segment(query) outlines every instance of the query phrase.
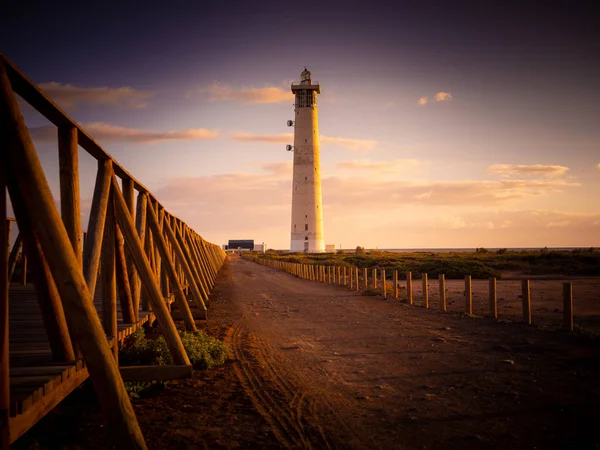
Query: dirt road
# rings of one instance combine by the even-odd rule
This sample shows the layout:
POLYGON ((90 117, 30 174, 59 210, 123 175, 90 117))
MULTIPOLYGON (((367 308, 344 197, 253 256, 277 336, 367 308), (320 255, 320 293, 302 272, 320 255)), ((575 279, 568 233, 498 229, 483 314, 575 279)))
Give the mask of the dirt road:
MULTIPOLYGON (((232 354, 225 365, 208 371, 195 371, 195 378, 157 386, 158 393, 134 401, 134 409, 150 449, 264 449, 269 448, 348 449, 598 449, 600 441, 600 341, 559 332, 541 331, 533 327, 472 318, 459 314, 446 314, 377 297, 365 296, 341 287, 307 281, 248 261, 229 258, 219 275, 209 306, 209 320, 197 322, 201 328, 228 341, 232 354)), ((61 448, 111 449, 91 384, 73 394, 13 446, 20 449, 61 448)))
POLYGON ((600 417, 600 348, 561 334, 537 331, 533 328, 429 311, 380 298, 363 296, 340 287, 301 280, 285 273, 243 260, 232 259, 223 273, 211 308, 220 309, 226 306, 236 318, 228 334, 235 360, 234 367, 246 391, 283 446, 299 448, 522 448, 596 448, 600 440, 597 424, 600 417))

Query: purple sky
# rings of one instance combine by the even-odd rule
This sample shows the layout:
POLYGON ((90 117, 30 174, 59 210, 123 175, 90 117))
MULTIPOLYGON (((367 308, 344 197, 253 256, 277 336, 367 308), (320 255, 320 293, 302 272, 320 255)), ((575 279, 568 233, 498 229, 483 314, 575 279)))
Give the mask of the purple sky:
MULTIPOLYGON (((351 3, 233 2, 169 2, 160 8, 129 2, 105 2, 96 5, 73 2, 11 2, 0 18, 0 50, 82 124, 121 163, 156 194, 166 207, 215 244, 249 237, 275 248, 289 247, 291 188, 291 156, 284 147, 292 141, 285 123, 294 113, 288 86, 306 65, 322 87, 319 106, 326 243, 344 247, 443 247, 600 246, 600 126, 600 20, 584 2, 443 2, 351 3)), ((56 143, 43 118, 23 108, 52 187, 57 187, 56 143)), ((82 202, 89 205, 94 175, 94 162, 82 155, 82 202)))

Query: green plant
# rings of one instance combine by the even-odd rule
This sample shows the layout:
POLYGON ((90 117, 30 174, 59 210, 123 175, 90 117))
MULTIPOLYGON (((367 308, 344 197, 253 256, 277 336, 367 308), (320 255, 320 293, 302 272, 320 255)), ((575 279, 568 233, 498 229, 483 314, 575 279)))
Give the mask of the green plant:
MULTIPOLYGON (((140 328, 126 338, 124 346, 119 355, 121 365, 163 365, 172 363, 172 359, 165 340, 162 336, 155 339, 147 339, 143 329, 140 328)), ((180 331, 181 340, 192 365, 197 369, 207 369, 224 363, 228 355, 228 349, 225 343, 218 339, 208 335, 202 331, 192 332, 180 331)))

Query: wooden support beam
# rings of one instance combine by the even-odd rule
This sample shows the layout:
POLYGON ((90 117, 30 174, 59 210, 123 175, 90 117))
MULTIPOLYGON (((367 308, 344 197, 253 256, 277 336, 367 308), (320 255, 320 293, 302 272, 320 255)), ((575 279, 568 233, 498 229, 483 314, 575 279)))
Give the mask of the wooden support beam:
POLYGON ((191 365, 156 365, 152 366, 124 366, 120 367, 120 372, 124 381, 161 381, 177 379, 187 379, 192 378, 193 373, 193 369, 191 365))
POLYGON ((116 229, 116 264, 117 286, 123 322, 128 323, 135 323, 135 314, 133 308, 133 303, 129 280, 127 269, 127 265, 125 253, 125 244, 123 236, 119 226, 116 226, 115 231, 116 229))
POLYGON ((181 248, 169 222, 165 220, 164 225, 164 230, 169 241, 172 244, 176 258, 177 263, 182 267, 192 292, 192 299, 196 305, 201 310, 206 310, 202 295, 199 290, 195 282, 191 269, 188 264, 186 256, 181 248))
POLYGON ((6 188, 7 181, 6 176, 6 159, 3 154, 0 158, 0 236, 8 243, 0 245, 0 448, 8 449, 10 445, 9 420, 10 403, 9 338, 9 280, 8 253, 10 242, 10 221, 4 219, 7 215, 6 188))
POLYGON ((82 237, 80 211, 80 197, 79 182, 78 159, 78 146, 77 129, 73 126, 66 125, 58 127, 59 173, 60 183, 61 215, 68 235, 79 263, 82 265, 82 237))
POLYGON ((119 189, 118 182, 113 174, 112 181, 112 192, 115 206, 116 220, 122 231, 125 237, 125 243, 136 265, 136 268, 142 280, 142 285, 148 294, 152 306, 152 310, 155 315, 164 334, 166 342, 176 365, 191 365, 182 343, 181 339, 160 292, 156 280, 145 255, 136 230, 123 197, 119 189))
MULTIPOLYGON (((12 176, 16 191, 20 192, 26 209, 31 216, 30 222, 51 270, 53 278, 57 284, 69 324, 85 357, 101 407, 113 433, 113 442, 118 442, 123 448, 142 449, 146 446, 128 396, 113 358, 79 263, 53 199, 52 194, 16 100, 4 64, 4 59, 0 57, 0 135, 4 141, 0 143, 2 154, 8 153, 8 158, 3 158, 3 164, 8 160, 6 167, 10 167, 9 186, 12 176)), ((13 207, 15 199, 11 196, 13 207)))
POLYGON ((10 252, 8 263, 8 276, 9 284, 14 273, 16 266, 19 253, 22 247, 22 242, 20 232, 16 238, 15 242, 10 252))
MULTIPOLYGON (((181 285, 178 280, 176 271, 165 241, 163 237, 160 233, 160 228, 158 224, 158 220, 152 208, 148 208, 147 213, 148 224, 152 233, 155 237, 155 241, 163 260, 163 266, 167 273, 175 290, 175 302, 183 318, 186 327, 190 330, 196 330, 194 320, 181 285)), ((202 310, 206 317, 206 309, 202 310)))
POLYGON ((110 190, 110 182, 113 172, 113 165, 111 160, 106 160, 102 161, 98 161, 98 166, 88 226, 87 237, 84 249, 83 264, 84 270, 84 274, 88 288, 93 298, 95 291, 101 252, 103 246, 102 243, 105 225, 105 221, 109 198, 110 190))
MULTIPOLYGON (((102 251, 102 264, 101 281, 102 287, 101 291, 102 295, 102 322, 104 330, 107 336, 118 340, 117 315, 117 302, 116 271, 115 232, 116 224, 112 198, 110 196, 107 210, 104 231, 102 251)), ((118 345, 113 346, 113 356, 118 364, 118 345)))
MULTIPOLYGON (((147 193, 140 192, 137 197, 136 216, 136 228, 141 242, 145 242, 147 207, 147 193)), ((132 292, 134 313, 136 317, 136 323, 139 319, 140 302, 141 292, 141 281, 135 270, 131 271, 134 278, 132 292)))
MULTIPOLYGON (((134 183, 132 178, 122 178, 122 193, 129 211, 135 223, 136 218, 135 195, 134 183)), ((127 272, 131 295, 132 302, 133 320, 135 323, 138 319, 139 315, 139 311, 136 312, 134 295, 135 287, 137 280, 137 276, 133 262, 131 259, 127 259, 127 272)), ((136 222, 136 229, 138 229, 138 236, 139 234, 139 229, 136 222)))
POLYGON ((203 302, 207 303, 209 299, 209 294, 203 285, 200 273, 200 269, 196 260, 193 256, 193 251, 187 244, 187 242, 183 235, 182 231, 183 227, 181 226, 175 230, 176 237, 186 259, 186 261, 191 271, 191 274, 196 285, 198 290, 202 296, 203 302))

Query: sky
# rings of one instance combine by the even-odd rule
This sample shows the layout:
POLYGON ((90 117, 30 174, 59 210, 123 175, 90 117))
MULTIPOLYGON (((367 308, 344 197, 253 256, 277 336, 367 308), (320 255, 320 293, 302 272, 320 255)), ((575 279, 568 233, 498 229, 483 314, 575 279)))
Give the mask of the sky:
MULTIPOLYGON (((589 2, 435 1, 404 2, 302 2, 168 1, 157 7, 132 1, 76 2, 20 2, 9 0, 0 17, 0 50, 104 147, 106 151, 155 194, 164 206, 212 243, 225 244, 230 239, 251 239, 275 249, 290 248, 292 156, 284 147, 293 143, 293 129, 286 126, 294 111, 290 85, 306 66, 323 91, 318 99, 325 242, 339 248, 587 247, 600 245, 600 27, 589 2)), ((59 200, 56 129, 24 102, 20 104, 54 195, 59 200)), ((80 150, 82 222, 87 225, 96 168, 94 159, 80 150)))

